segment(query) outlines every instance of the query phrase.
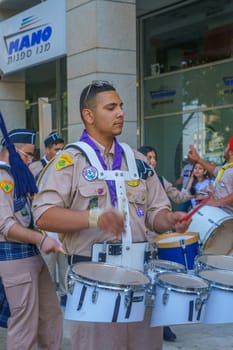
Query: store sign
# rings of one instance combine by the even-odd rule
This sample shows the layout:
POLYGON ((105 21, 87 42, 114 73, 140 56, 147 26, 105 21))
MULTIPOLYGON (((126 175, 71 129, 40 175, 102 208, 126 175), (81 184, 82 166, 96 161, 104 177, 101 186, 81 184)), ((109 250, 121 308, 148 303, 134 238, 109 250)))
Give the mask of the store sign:
POLYGON ((0 23, 0 70, 5 74, 9 73, 37 64, 62 56, 66 54, 66 0, 48 0, 27 10, 0 23))

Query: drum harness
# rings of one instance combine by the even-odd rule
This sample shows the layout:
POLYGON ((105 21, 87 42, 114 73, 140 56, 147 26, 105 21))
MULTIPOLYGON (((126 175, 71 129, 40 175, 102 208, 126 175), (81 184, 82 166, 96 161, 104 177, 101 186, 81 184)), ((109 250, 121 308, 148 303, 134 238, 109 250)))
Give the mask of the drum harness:
POLYGON ((118 243, 110 243, 106 242, 93 244, 92 253, 92 261, 99 262, 108 262, 117 265, 132 268, 136 268, 142 271, 144 270, 144 263, 148 261, 149 257, 149 242, 139 242, 133 243, 132 238, 129 213, 128 202, 125 184, 126 181, 139 181, 139 177, 138 170, 134 154, 130 146, 125 143, 120 143, 125 155, 128 170, 104 170, 94 150, 85 142, 79 141, 66 146, 66 148, 73 147, 79 149, 84 154, 91 165, 97 169, 98 173, 98 179, 106 181, 106 180, 115 181, 117 197, 117 202, 118 210, 125 215, 125 231, 122 235, 122 242, 118 243), (114 257, 120 257, 120 259, 114 259, 114 257))
MULTIPOLYGON (((125 231, 122 235, 122 241, 119 243, 110 243, 106 242, 94 244, 92 248, 92 262, 105 262, 120 266, 132 268, 143 271, 145 262, 149 260, 150 253, 149 246, 149 242, 139 242, 133 243, 132 239, 128 203, 125 182, 128 181, 139 181, 139 177, 137 165, 133 151, 129 145, 125 143, 120 143, 121 147, 122 147, 128 168, 128 170, 104 170, 95 152, 90 145, 83 141, 80 141, 67 145, 66 148, 73 147, 81 151, 85 155, 91 166, 95 167, 98 172, 98 179, 106 181, 108 180, 115 181, 117 197, 117 203, 118 209, 125 217, 125 231)), ((127 287, 126 292, 125 303, 126 311, 125 318, 129 318, 133 302, 141 302, 142 298, 133 296, 133 290, 127 287)), ((120 293, 116 299, 112 320, 112 322, 116 322, 120 307, 120 293)), ((78 307, 79 311, 84 301, 84 296, 82 292, 79 302, 78 307)), ((96 293, 94 290, 94 294, 96 297, 96 293)))

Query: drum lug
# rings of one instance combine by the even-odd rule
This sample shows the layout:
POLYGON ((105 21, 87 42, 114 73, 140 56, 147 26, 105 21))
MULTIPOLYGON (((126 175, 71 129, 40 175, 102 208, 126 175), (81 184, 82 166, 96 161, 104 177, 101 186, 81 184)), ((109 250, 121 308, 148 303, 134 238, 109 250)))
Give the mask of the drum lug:
POLYGON ((195 304, 195 309, 197 313, 200 309, 201 310, 202 307, 204 302, 203 301, 200 297, 196 299, 195 304))
POLYGON ((99 292, 96 290, 96 286, 95 286, 93 291, 92 294, 92 302, 94 305, 97 301, 99 292))
POLYGON ((153 307, 155 298, 156 291, 156 287, 154 278, 148 276, 150 279, 150 283, 146 288, 145 301, 145 305, 148 307, 153 307))
POLYGON ((68 277, 66 283, 66 289, 68 293, 72 295, 74 290, 75 282, 74 280, 68 277))
POLYGON ((158 247, 156 243, 154 243, 153 245, 152 243, 153 250, 152 259, 158 259, 158 247))
POLYGON ((166 289, 163 294, 163 303, 165 306, 168 302, 169 296, 168 289, 166 289))
POLYGON ((125 303, 124 301, 125 308, 127 308, 132 304, 133 292, 131 289, 129 289, 126 294, 125 297, 125 303))

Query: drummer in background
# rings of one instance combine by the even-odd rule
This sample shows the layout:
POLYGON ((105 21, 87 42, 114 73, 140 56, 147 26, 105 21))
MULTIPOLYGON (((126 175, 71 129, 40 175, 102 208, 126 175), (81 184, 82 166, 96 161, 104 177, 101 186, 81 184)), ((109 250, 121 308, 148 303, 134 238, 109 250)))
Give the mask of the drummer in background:
MULTIPOLYGON (((67 296, 66 294, 65 279, 65 275, 68 267, 67 260, 66 256, 60 252, 56 252, 58 253, 44 254, 42 253, 44 259, 48 267, 51 277, 59 296, 60 300, 60 305, 65 308, 66 305, 67 296)), ((56 155, 59 152, 63 150, 64 146, 64 141, 60 135, 56 132, 50 132, 44 140, 45 153, 42 158, 30 164, 29 168, 35 177, 36 180, 38 180, 43 169, 56 155)), ((54 232, 47 232, 47 235, 53 238, 59 242, 59 235, 54 232)))
MULTIPOLYGON (((174 187, 173 184, 168 181, 165 177, 158 174, 157 174, 160 181, 167 195, 173 202, 178 203, 182 203, 190 200, 190 199, 194 197, 192 196, 189 190, 183 188, 181 191, 174 187)), ((156 168, 158 160, 158 155, 156 149, 151 146, 142 146, 137 150, 146 156, 148 164, 154 169, 156 170, 156 168)))
MULTIPOLYGON (((97 242, 112 241, 120 241, 125 228, 125 217, 117 208, 117 195, 114 181, 99 180, 97 169, 91 165, 83 153, 72 146, 62 151, 48 177, 43 190, 38 193, 33 204, 35 221, 39 227, 49 231, 65 232, 63 245, 67 252, 70 262, 91 261, 92 245, 97 242)), ((119 169, 126 170, 127 168, 121 147, 116 138, 122 131, 124 119, 123 103, 115 88, 109 83, 105 81, 94 81, 83 89, 80 99, 80 111, 85 127, 80 140, 87 143, 95 152, 104 169, 114 170, 119 169)), ((190 222, 179 222, 186 214, 182 212, 171 212, 169 201, 156 175, 146 163, 146 158, 136 150, 133 155, 140 160, 140 180, 126 183, 126 190, 132 228, 132 242, 142 242, 146 240, 146 225, 151 230, 162 233, 175 227, 180 232, 186 231, 190 222)), ((138 350, 145 349, 162 350, 162 327, 150 327, 151 308, 147 310, 144 322, 122 323, 100 323, 71 321, 71 335, 72 349, 87 350, 101 350, 105 349, 118 350, 138 350)))
POLYGON ((44 140, 45 153, 42 158, 36 161, 32 162, 29 166, 29 168, 35 177, 37 179, 39 175, 42 170, 56 154, 64 148, 64 141, 60 135, 56 132, 50 132, 44 140))
POLYGON ((215 177, 215 183, 212 189, 211 195, 210 199, 207 204, 211 206, 219 207, 229 213, 233 213, 233 136, 231 136, 224 151, 224 157, 226 161, 223 166, 216 166, 215 164, 208 162, 201 158, 195 147, 192 145, 190 145, 190 150, 187 157, 194 161, 199 163, 211 174, 215 177))

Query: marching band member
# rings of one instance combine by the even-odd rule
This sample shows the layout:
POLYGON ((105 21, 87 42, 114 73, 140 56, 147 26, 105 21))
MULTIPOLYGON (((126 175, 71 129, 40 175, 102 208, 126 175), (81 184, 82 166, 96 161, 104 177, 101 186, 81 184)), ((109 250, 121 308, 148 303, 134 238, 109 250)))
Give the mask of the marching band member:
POLYGON ((11 350, 26 349, 33 349, 37 343, 39 349, 50 349, 57 350, 61 349, 62 335, 62 314, 58 303, 57 296, 46 266, 40 254, 39 248, 46 253, 62 250, 58 243, 33 228, 33 220, 31 210, 31 196, 38 191, 33 177, 27 166, 32 162, 35 146, 35 131, 27 129, 15 129, 7 133, 4 121, 0 113, 0 126, 3 133, 2 146, 0 153, 0 201, 1 205, 0 216, 0 272, 1 282, 5 292, 5 298, 1 293, 5 307, 0 309, 3 313, 7 311, 7 303, 9 306, 8 313, 5 313, 5 318, 7 330, 7 348, 11 350))
MULTIPOLYGON (((67 253, 71 264, 82 261, 90 261, 91 259, 93 245, 98 242, 120 241, 130 230, 132 235, 132 243, 146 241, 146 228, 161 233, 169 230, 175 227, 180 233, 187 229, 189 222, 179 222, 186 213, 178 212, 172 212, 166 195, 155 173, 146 163, 146 158, 137 151, 132 152, 132 163, 138 161, 138 172, 134 181, 126 181, 125 188, 127 197, 119 199, 117 181, 113 181, 111 176, 119 170, 131 172, 126 163, 127 156, 122 145, 117 141, 116 136, 121 134, 124 122, 123 102, 114 87, 106 81, 94 81, 84 88, 80 97, 80 111, 85 127, 81 137, 82 144, 86 144, 94 153, 104 172, 99 172, 96 166, 91 163, 92 154, 85 154, 82 150, 68 146, 56 158, 43 188, 36 196, 33 202, 33 211, 35 220, 40 229, 64 233, 63 246, 67 253), (120 207, 119 202, 125 204, 124 211, 120 207)), ((72 349, 87 350, 101 350, 106 349, 137 350, 141 349, 162 350, 162 327, 150 328, 150 310, 147 310, 145 320, 141 322, 125 323, 100 323, 72 321, 71 334, 72 349)), ((135 255, 135 265, 138 259, 135 255)))

